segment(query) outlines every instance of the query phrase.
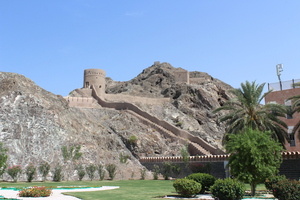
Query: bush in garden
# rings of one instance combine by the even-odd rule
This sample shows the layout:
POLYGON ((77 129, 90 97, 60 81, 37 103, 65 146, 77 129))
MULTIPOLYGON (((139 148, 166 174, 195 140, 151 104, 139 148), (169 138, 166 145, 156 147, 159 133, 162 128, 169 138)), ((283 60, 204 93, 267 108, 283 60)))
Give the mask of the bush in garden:
POLYGON ((88 164, 90 165, 86 166, 86 171, 91 181, 94 179, 94 174, 97 168, 96 167, 94 164, 88 164))
POLYGON ((78 177, 79 181, 83 181, 82 180, 86 173, 83 166, 80 164, 81 165, 77 165, 75 169, 77 170, 78 177))
POLYGON ((17 165, 10 167, 7 169, 7 174, 12 178, 14 182, 18 182, 17 181, 19 177, 22 172, 22 170, 21 166, 17 165))
POLYGON ((146 168, 141 168, 140 170, 141 176, 141 180, 145 180, 146 172, 146 168))
POLYGON ((210 190, 213 196, 213 197, 217 197, 220 200, 238 200, 242 199, 245 192, 245 189, 244 184, 234 179, 228 178, 226 179, 219 179, 215 181, 214 185, 210 187, 210 190))
POLYGON ((47 197, 51 195, 52 191, 51 189, 47 188, 44 186, 35 186, 21 190, 18 194, 20 197, 47 197))
POLYGON ((105 174, 106 172, 103 165, 99 164, 97 167, 98 175, 99 173, 99 178, 101 181, 104 180, 105 174))
POLYGON ((36 168, 31 162, 26 168, 25 172, 27 177, 27 181, 30 182, 33 180, 36 174, 36 168))
POLYGON ((53 181, 58 182, 60 182, 63 178, 62 170, 62 166, 58 164, 54 169, 53 174, 53 181))
POLYGON ((284 200, 299 200, 300 198, 300 182, 296 180, 283 179, 276 183, 272 185, 273 190, 273 194, 277 199, 284 200))
POLYGON ((177 175, 175 176, 178 177, 181 172, 181 167, 179 165, 175 164, 174 163, 171 167, 173 174, 177 175))
POLYGON ((163 173, 162 173, 165 180, 169 180, 169 178, 171 171, 172 167, 172 163, 170 162, 164 162, 162 168, 163 173))
POLYGON ((202 190, 201 188, 200 194, 203 194, 206 190, 207 192, 214 183, 215 181, 216 180, 214 176, 208 174, 202 173, 195 173, 193 174, 192 174, 186 177, 188 179, 190 179, 195 181, 201 184, 202 186, 202 190))
POLYGON ((279 175, 275 176, 272 176, 266 179, 265 181, 265 185, 266 189, 272 192, 273 190, 273 189, 272 185, 275 184, 276 184, 280 181, 286 179, 286 176, 284 175, 279 175))
POLYGON ((153 178, 154 180, 158 180, 158 175, 160 170, 158 165, 154 165, 153 174, 153 178))
POLYGON ((42 174, 43 180, 44 181, 45 181, 48 174, 50 170, 50 166, 48 162, 45 161, 43 162, 39 165, 39 169, 38 167, 40 173, 42 174))
POLYGON ((201 184, 193 180, 187 179, 178 179, 174 181, 173 186, 175 188, 176 192, 180 194, 181 196, 186 197, 192 197, 199 193, 201 189, 201 184))
POLYGON ((110 164, 106 165, 106 168, 108 172, 110 179, 113 180, 116 174, 116 172, 117 166, 114 164, 110 164))

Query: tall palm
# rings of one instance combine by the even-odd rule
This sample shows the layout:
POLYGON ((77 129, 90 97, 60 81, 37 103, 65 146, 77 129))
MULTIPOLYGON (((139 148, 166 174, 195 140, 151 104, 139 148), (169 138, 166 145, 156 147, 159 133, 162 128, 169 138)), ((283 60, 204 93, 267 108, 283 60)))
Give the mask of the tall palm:
MULTIPOLYGON (((250 83, 251 82, 246 81, 246 83, 241 83, 241 88, 229 91, 234 94, 236 97, 225 102, 223 106, 216 109, 212 112, 216 113, 222 110, 228 110, 227 114, 221 116, 219 120, 226 123, 226 134, 236 134, 244 130, 248 127, 262 131, 270 131, 274 133, 273 137, 283 145, 284 145, 286 139, 288 140, 286 129, 287 125, 277 117, 285 117, 286 112, 285 107, 279 104, 269 103, 265 105, 259 104, 271 91, 263 94, 263 90, 265 83, 259 85, 254 82, 250 83)), ((225 142, 227 138, 225 134, 225 142)))
MULTIPOLYGON (((288 99, 288 100, 292 100, 293 103, 291 109, 290 107, 291 112, 290 116, 291 116, 297 112, 299 112, 300 114, 300 95, 295 95, 297 96, 294 96, 288 99)), ((300 140, 300 119, 299 121, 294 127, 292 131, 294 135, 298 129, 298 136, 300 140)))

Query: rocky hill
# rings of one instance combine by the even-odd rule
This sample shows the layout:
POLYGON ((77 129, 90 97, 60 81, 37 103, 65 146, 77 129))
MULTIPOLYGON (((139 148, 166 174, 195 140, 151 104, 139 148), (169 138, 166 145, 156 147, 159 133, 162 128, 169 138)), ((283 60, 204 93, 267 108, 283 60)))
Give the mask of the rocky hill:
MULTIPOLYGON (((8 162, 9 166, 20 165, 24 168, 30 163, 37 165, 42 161, 50 162, 52 168, 59 163, 63 165, 63 157, 61 151, 61 146, 81 145, 83 155, 79 162, 85 164, 91 163, 100 164, 106 164, 115 163, 118 167, 117 179, 128 179, 134 171, 135 178, 140 178, 139 171, 143 166, 139 163, 138 158, 142 156, 170 156, 179 155, 182 145, 165 137, 156 130, 141 123, 136 117, 127 111, 119 111, 112 109, 103 108, 99 106, 95 108, 78 108, 70 107, 64 98, 53 94, 41 88, 28 78, 18 74, 0 72, 0 140, 8 150, 9 157, 8 162), (120 163, 120 154, 130 156, 126 164, 120 163), (130 142, 130 138, 133 134, 138 140, 134 143, 130 142)), ((170 97, 170 102, 163 105, 154 105, 146 104, 138 106, 144 110, 181 128, 201 137, 213 145, 221 147, 220 142, 224 130, 223 126, 217 123, 217 116, 212 114, 212 110, 220 105, 229 98, 227 90, 232 87, 204 73, 198 72, 191 72, 189 77, 195 77, 203 80, 197 84, 175 84, 173 72, 177 69, 166 63, 154 65, 146 69, 134 79, 126 82, 117 82, 107 78, 106 92, 111 94, 120 93, 139 96, 156 97, 170 97)), ((76 179, 75 174, 71 178, 76 179)))

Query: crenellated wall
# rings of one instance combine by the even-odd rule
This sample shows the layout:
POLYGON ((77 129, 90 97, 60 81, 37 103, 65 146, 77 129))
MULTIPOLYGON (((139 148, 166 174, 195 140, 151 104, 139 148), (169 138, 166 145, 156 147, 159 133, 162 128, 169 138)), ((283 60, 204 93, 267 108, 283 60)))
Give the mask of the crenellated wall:
POLYGON ((64 97, 64 99, 66 99, 69 104, 69 106, 74 107, 80 107, 91 108, 95 107, 95 103, 97 103, 97 102, 94 98, 90 97, 64 97))
POLYGON ((99 104, 103 107, 113 108, 117 110, 130 110, 158 125, 171 132, 175 135, 181 138, 184 138, 184 140, 189 142, 189 146, 191 154, 196 155, 202 155, 203 151, 201 152, 197 146, 199 146, 203 148, 208 154, 222 154, 223 152, 219 149, 212 146, 205 141, 201 138, 193 135, 186 131, 178 128, 171 124, 163 120, 161 120, 150 114, 149 113, 142 110, 133 104, 125 102, 122 103, 118 102, 107 102, 103 100, 98 96, 97 92, 94 88, 94 86, 92 86, 92 96, 97 100, 99 104))

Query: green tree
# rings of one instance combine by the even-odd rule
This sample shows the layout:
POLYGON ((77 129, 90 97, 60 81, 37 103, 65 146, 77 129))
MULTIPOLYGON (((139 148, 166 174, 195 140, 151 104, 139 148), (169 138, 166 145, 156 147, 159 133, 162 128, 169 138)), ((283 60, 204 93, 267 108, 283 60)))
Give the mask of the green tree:
POLYGON ((66 176, 67 182, 71 174, 75 169, 74 170, 75 166, 77 160, 82 157, 82 153, 80 152, 81 146, 82 145, 79 145, 75 146, 70 146, 69 148, 66 146, 62 146, 62 148, 61 149, 64 160, 64 164, 66 165, 67 178, 66 176))
POLYGON ((229 111, 225 115, 221 116, 219 120, 226 123, 226 133, 224 137, 225 143, 228 138, 228 134, 234 134, 241 133, 247 128, 257 129, 261 131, 270 131, 275 134, 271 135, 284 146, 285 140, 289 140, 286 130, 287 126, 283 121, 277 117, 285 117, 286 111, 285 106, 272 103, 270 103, 263 105, 259 103, 272 91, 263 94, 263 90, 265 83, 258 85, 255 81, 251 83, 247 81, 245 83, 241 83, 241 88, 237 89, 230 90, 231 93, 235 95, 235 97, 227 101, 220 107, 214 110, 213 112, 216 113, 220 111, 229 111))
POLYGON ((48 162, 44 161, 45 162, 40 163, 39 168, 38 167, 40 174, 42 174, 43 179, 43 183, 45 181, 48 174, 50 170, 50 166, 48 162))
POLYGON ((4 148, 2 143, 0 141, 0 177, 2 177, 6 169, 7 165, 7 161, 8 155, 7 157, 6 152, 9 150, 5 148, 4 148))
POLYGON ((86 166, 86 171, 91 181, 94 179, 95 175, 94 176, 96 169, 97 171, 97 167, 93 164, 88 164, 90 165, 86 166))
POLYGON ((230 154, 229 159, 230 172, 234 177, 243 182, 251 184, 251 193, 253 197, 255 195, 255 191, 256 185, 265 181, 265 179, 273 175, 277 174, 279 168, 282 161, 281 150, 282 152, 282 146, 276 141, 270 138, 271 132, 262 132, 258 130, 246 129, 243 134, 233 134, 229 135, 229 139, 226 143, 225 147, 226 151, 230 154))
POLYGON ((83 181, 82 180, 86 173, 84 167, 83 168, 82 164, 78 164, 80 165, 77 165, 75 169, 76 169, 79 181, 83 181))
POLYGON ((186 167, 188 166, 189 162, 189 157, 190 155, 188 149, 188 142, 186 142, 186 143, 180 150, 181 155, 184 163, 185 163, 186 167))
POLYGON ((36 167, 31 163, 26 167, 25 172, 27 177, 27 181, 29 182, 33 182, 32 181, 34 178, 36 174, 36 167))

